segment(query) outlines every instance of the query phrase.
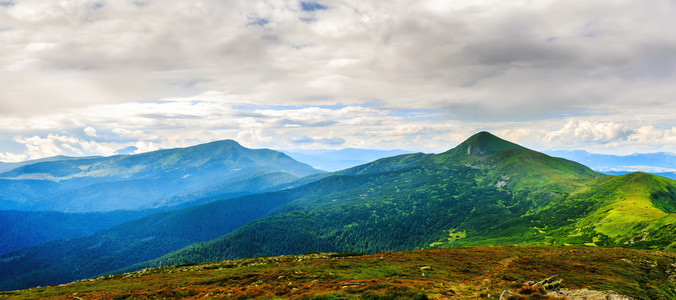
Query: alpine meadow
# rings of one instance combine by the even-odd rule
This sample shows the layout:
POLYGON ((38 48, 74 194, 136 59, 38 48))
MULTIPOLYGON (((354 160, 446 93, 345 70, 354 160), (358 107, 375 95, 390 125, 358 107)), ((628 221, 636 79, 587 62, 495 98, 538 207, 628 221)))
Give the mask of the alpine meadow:
POLYGON ((0 299, 310 299, 676 300, 676 37, 676 2, 672 0, 371 0, 277 0, 255 1, 225 0, 0 0, 0 299))

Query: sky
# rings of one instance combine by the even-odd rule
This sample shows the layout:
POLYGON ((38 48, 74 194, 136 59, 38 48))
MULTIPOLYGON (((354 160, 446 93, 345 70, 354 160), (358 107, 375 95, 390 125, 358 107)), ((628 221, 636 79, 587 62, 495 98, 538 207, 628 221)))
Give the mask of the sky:
POLYGON ((337 149, 350 147, 438 152, 451 148, 482 129, 534 149, 582 149, 597 153, 676 152, 676 2, 672 0, 582 0, 560 1, 538 0, 419 0, 254 1, 60 0, 0 0, 0 161, 18 161, 57 155, 111 155, 128 146, 137 153, 164 148, 182 147, 215 140, 234 139, 246 147, 282 149, 337 149))

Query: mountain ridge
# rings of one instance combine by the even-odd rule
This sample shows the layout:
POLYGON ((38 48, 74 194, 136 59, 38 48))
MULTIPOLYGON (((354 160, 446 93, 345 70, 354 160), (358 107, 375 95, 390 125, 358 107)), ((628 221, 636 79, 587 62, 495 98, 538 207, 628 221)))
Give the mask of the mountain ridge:
POLYGON ((599 172, 615 175, 620 175, 637 171, 645 172, 676 180, 676 154, 668 152, 644 153, 636 153, 629 155, 614 155, 590 153, 583 150, 553 150, 544 152, 553 156, 561 157, 584 164, 599 172))
POLYGON ((45 161, 19 167, 0 174, 0 188, 8 192, 0 193, 0 208, 20 210, 50 210, 72 212, 110 211, 121 209, 141 209, 158 208, 150 205, 176 205, 221 194, 242 195, 260 191, 292 181, 304 176, 322 172, 308 165, 294 160, 285 154, 267 149, 249 149, 232 140, 223 140, 183 148, 167 149, 132 155, 117 155, 106 157, 69 158, 65 160, 45 161), (259 186, 244 186, 240 189, 228 188, 244 181, 267 175, 272 181, 261 181, 259 186), (286 173, 290 176, 269 177, 269 173, 286 173), (202 192, 211 189, 210 193, 202 192))

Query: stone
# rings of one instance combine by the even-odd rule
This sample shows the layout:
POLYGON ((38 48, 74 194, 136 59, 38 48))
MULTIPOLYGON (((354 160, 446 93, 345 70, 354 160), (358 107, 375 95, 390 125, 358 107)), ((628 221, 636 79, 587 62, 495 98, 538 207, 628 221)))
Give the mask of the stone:
POLYGON ((554 292, 550 292, 546 295, 556 297, 565 297, 571 300, 633 300, 633 298, 619 294, 611 290, 607 291, 598 291, 586 289, 574 289, 572 290, 563 289, 554 292))

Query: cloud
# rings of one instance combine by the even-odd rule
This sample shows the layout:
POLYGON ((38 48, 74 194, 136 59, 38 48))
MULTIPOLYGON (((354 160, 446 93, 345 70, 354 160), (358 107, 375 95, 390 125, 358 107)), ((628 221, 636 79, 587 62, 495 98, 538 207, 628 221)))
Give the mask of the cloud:
POLYGON ((547 133, 544 138, 545 142, 562 145, 569 144, 594 143, 606 143, 616 141, 623 141, 629 139, 627 138, 635 132, 625 125, 611 122, 602 123, 598 123, 587 121, 569 121, 564 127, 556 131, 547 133))
POLYGON ((159 148, 151 142, 146 142, 140 141, 135 144, 135 149, 134 154, 142 153, 147 152, 158 150, 159 148))
POLYGON ((91 127, 87 127, 83 130, 86 135, 91 137, 95 137, 97 136, 96 129, 95 129, 91 127))
POLYGON ((667 100, 676 90, 670 83, 676 79, 676 47, 673 2, 665 0, 611 2, 546 1, 502 2, 389 1, 376 3, 350 0, 327 4, 311 1, 279 1, 274 3, 205 1, 195 2, 112 2, 99 5, 93 1, 52 2, 26 0, 1 8, 0 13, 12 30, 2 32, 6 46, 0 52, 0 87, 3 91, 2 110, 4 114, 33 114, 86 105, 133 101, 195 95, 210 89, 236 96, 244 102, 262 105, 319 105, 375 103, 392 108, 441 109, 451 118, 492 121, 544 119, 559 113, 582 113, 608 105, 629 106, 644 99, 667 100))
MULTIPOLYGON (((252 147, 372 147, 443 151, 477 130, 492 130, 536 147, 625 147, 627 151, 643 149, 674 149, 673 116, 676 111, 676 25, 676 7, 671 0, 581 1, 438 1, 302 1, 288 0, 267 2, 249 1, 54 1, 26 0, 0 2, 0 40, 4 41, 0 51, 0 142, 17 144, 28 137, 68 136, 121 149, 142 142, 145 149, 176 147, 230 137, 252 147), (305 137, 328 143, 297 143, 305 137)), ((6 153, 4 157, 34 156, 70 150, 45 144, 31 154, 6 153)))
POLYGON ((14 160, 18 158, 31 159, 35 159, 60 155, 73 156, 108 155, 114 154, 114 150, 107 146, 93 141, 83 140, 77 137, 73 136, 54 134, 50 134, 45 137, 36 136, 28 137, 17 137, 14 141, 25 146, 27 151, 23 154, 15 155, 5 153, 2 156, 3 159, 14 160))
POLYGON ((590 120, 574 119, 568 121, 559 128, 552 129, 529 127, 514 127, 495 131, 498 135, 509 140, 519 142, 527 146, 542 150, 569 149, 581 149, 596 153, 603 153, 625 155, 642 152, 676 151, 676 127, 657 128, 651 125, 646 126, 631 122, 622 123, 616 122, 601 122, 590 120))
POLYGON ((0 153, 0 161, 5 162, 19 162, 27 160, 27 155, 23 154, 4 153, 0 153))

